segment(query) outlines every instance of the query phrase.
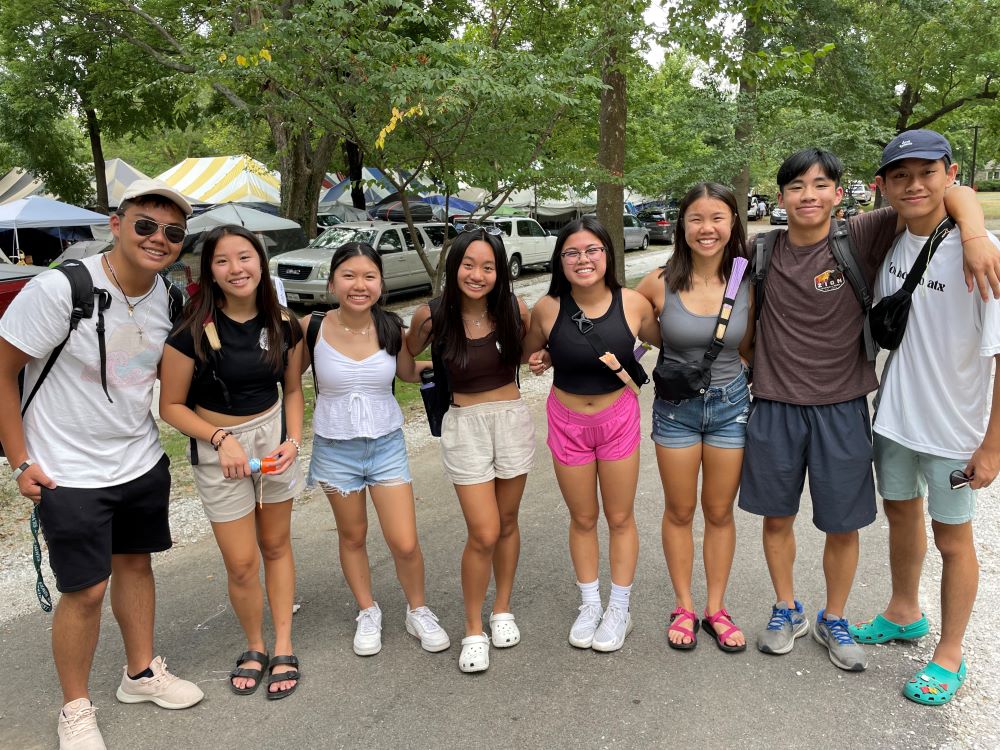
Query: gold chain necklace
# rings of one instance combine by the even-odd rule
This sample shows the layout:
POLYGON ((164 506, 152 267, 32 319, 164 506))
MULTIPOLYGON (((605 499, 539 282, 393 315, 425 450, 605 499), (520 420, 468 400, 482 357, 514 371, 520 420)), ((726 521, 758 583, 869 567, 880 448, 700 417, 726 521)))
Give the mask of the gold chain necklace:
POLYGON ((371 327, 371 319, 362 330, 360 330, 351 328, 342 322, 342 320, 339 309, 337 311, 337 318, 340 325, 344 330, 354 335, 363 335, 367 336, 371 327))
POLYGON ((464 322, 473 324, 476 328, 480 328, 482 323, 486 316, 488 311, 484 310, 482 314, 477 318, 470 318, 463 315, 462 318, 464 322))
MULTIPOLYGON (((122 295, 128 310, 129 317, 132 319, 138 330, 141 339, 144 335, 144 329, 135 321, 134 312, 136 307, 152 295, 156 289, 155 280, 151 289, 134 304, 130 302, 128 296, 125 292, 118 279, 108 254, 104 254, 102 257, 110 272, 114 283, 122 295)), ((148 311, 144 321, 144 325, 148 317, 148 311)))

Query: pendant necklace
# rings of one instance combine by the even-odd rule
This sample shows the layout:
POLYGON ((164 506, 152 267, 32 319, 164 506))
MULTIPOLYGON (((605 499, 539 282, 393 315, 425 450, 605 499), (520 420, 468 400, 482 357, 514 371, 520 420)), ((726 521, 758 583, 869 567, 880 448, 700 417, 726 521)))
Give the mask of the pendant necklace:
POLYGON ((340 313, 338 308, 337 314, 337 318, 340 325, 344 330, 354 335, 363 335, 367 336, 371 327, 371 319, 362 330, 360 330, 351 328, 343 323, 340 313))
POLYGON ((473 324, 476 328, 480 328, 482 323, 488 313, 485 309, 482 314, 477 318, 470 318, 463 315, 462 318, 464 322, 473 324))
POLYGON ((152 295, 156 288, 155 282, 150 290, 135 303, 130 302, 128 296, 124 291, 118 279, 107 253, 102 256, 102 257, 108 268, 115 285, 123 296, 130 317, 138 330, 140 338, 143 338, 144 333, 143 329, 135 320, 134 312, 136 307, 152 295))

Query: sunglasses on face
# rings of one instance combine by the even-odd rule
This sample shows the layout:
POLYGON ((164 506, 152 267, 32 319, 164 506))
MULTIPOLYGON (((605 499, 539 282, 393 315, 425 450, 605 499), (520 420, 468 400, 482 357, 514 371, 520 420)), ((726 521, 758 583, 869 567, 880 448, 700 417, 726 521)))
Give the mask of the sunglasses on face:
POLYGON ((579 263, 584 252, 589 260, 595 261, 602 256, 606 249, 602 246, 589 246, 582 251, 575 249, 561 252, 561 257, 569 263, 574 264, 579 263))
POLYGON ((503 229, 497 225, 487 224, 479 224, 470 222, 463 225, 463 226, 459 233, 472 232, 483 232, 488 235, 495 236, 499 236, 503 234, 503 229))
POLYGON ((953 491, 969 485, 973 478, 967 475, 962 470, 954 470, 949 476, 950 487, 953 491))
POLYGON ((165 239, 172 244, 177 244, 182 243, 185 238, 187 233, 185 228, 179 225, 160 223, 147 218, 139 218, 132 222, 136 234, 142 237, 149 237, 154 235, 158 229, 162 229, 165 239))

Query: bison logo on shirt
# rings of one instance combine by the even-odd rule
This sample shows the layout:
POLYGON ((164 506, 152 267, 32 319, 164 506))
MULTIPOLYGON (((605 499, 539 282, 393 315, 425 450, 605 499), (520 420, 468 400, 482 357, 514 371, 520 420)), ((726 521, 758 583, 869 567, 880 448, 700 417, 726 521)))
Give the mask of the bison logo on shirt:
POLYGON ((814 277, 814 285, 817 291, 822 292, 830 292, 838 290, 846 284, 846 279, 842 271, 836 268, 825 271, 814 277))

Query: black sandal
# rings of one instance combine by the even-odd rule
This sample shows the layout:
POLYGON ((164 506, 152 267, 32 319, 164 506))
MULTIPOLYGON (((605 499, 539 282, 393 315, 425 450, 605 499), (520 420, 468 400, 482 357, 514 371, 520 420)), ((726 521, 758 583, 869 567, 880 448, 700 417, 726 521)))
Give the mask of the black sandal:
POLYGON ((267 700, 277 700, 291 695, 296 689, 301 676, 298 670, 299 663, 297 658, 293 655, 281 655, 272 658, 268 666, 268 682, 267 700), (297 683, 287 690, 270 691, 270 685, 287 680, 291 680, 297 683), (295 669, 276 674, 273 673, 274 667, 280 665, 292 665, 295 669))
POLYGON ((237 659, 236 666, 229 674, 229 684, 232 691, 238 695, 251 695, 256 691, 262 681, 263 671, 269 663, 269 654, 248 650, 237 659), (238 688, 233 682, 233 678, 246 678, 255 680, 253 687, 238 688), (262 663, 262 667, 258 669, 244 668, 240 665, 252 660, 262 663))

